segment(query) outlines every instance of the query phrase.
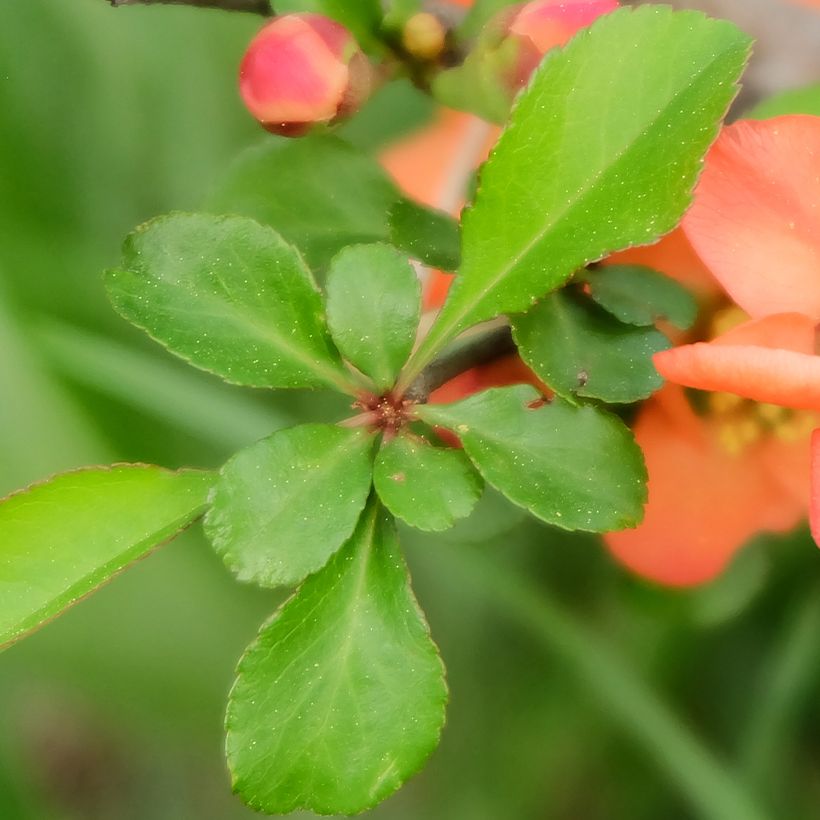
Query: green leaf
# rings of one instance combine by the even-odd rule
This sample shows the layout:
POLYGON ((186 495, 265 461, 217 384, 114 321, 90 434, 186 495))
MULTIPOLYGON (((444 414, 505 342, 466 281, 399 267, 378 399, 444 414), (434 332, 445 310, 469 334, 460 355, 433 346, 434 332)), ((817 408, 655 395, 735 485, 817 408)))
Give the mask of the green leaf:
POLYGON ((462 266, 438 321, 414 358, 411 376, 463 328, 503 313, 526 311, 536 299, 561 285, 575 270, 620 248, 649 243, 673 228, 688 207, 705 152, 717 134, 719 122, 733 96, 748 53, 750 39, 729 22, 712 20, 695 11, 676 12, 664 6, 644 6, 605 15, 565 46, 548 54, 515 106, 510 123, 484 167, 476 202, 462 217, 462 266))
POLYGON ((383 14, 380 0, 310 0, 271 0, 272 9, 279 15, 296 12, 305 12, 321 14, 340 22, 350 30, 365 50, 378 50, 378 34, 383 14))
POLYGON ((481 39, 474 49, 469 52, 462 64, 439 73, 433 81, 431 91, 437 101, 446 106, 472 113, 492 123, 503 124, 508 117, 515 92, 504 84, 504 78, 509 77, 515 62, 519 46, 514 38, 505 39, 489 36, 481 39))
POLYGON ((174 472, 147 465, 116 465, 109 468, 90 468, 60 475, 15 494, 0 502, 0 647, 4 647, 53 618, 181 530, 202 513, 214 477, 211 473, 190 470, 174 472))
POLYGON ((391 519, 371 502, 351 540, 322 572, 310 577, 264 628, 241 660, 227 710, 227 752, 235 791, 255 810, 282 815, 303 808, 322 814, 355 814, 376 805, 417 771, 437 744, 443 724, 447 694, 442 665, 426 623, 411 590, 391 519))
POLYGON ((373 158, 339 139, 329 135, 316 135, 298 139, 268 139, 261 145, 244 153, 233 165, 207 203, 208 210, 219 213, 239 213, 271 226, 288 241, 300 249, 313 270, 324 270, 333 256, 346 245, 389 240, 388 211, 400 195, 386 173, 373 158))
POLYGON ((421 285, 415 272, 404 255, 391 246, 377 244, 347 247, 332 260, 326 284, 328 322, 333 339, 343 355, 363 373, 373 379, 380 391, 385 391, 394 385, 397 374, 406 361, 414 344, 421 311, 421 285))
POLYGON ((370 492, 372 468, 373 436, 363 431, 322 424, 308 424, 279 431, 235 455, 221 470, 205 521, 206 534, 227 565, 241 581, 249 581, 264 586, 294 585, 321 568, 351 535, 370 492))
POLYGON ((448 214, 442 211, 430 209, 408 199, 401 199, 393 205, 389 217, 392 244, 429 266, 452 272, 457 270, 460 265, 460 234, 458 222, 448 214))
POLYGON ((412 526, 425 531, 442 531, 451 527, 456 521, 469 515, 481 495, 482 483, 466 456, 459 450, 437 447, 419 438, 400 435, 382 446, 377 456, 373 476, 375 488, 380 498, 389 511, 412 526))
POLYGON ((459 29, 459 36, 467 38, 474 37, 480 34, 482 30, 491 19, 505 8, 520 2, 520 0, 475 0, 459 29))
POLYGON ((339 126, 335 133, 362 151, 373 152, 423 127, 432 121, 436 112, 436 106, 430 97, 415 86, 406 77, 387 83, 379 89, 352 119, 339 126))
POLYGON ((350 390, 346 374, 325 327, 321 295, 297 251, 272 230, 242 217, 217 217, 199 214, 174 214, 152 220, 134 231, 125 242, 123 268, 106 273, 106 287, 116 309, 127 319, 144 330, 178 356, 233 383, 259 387, 334 387, 345 392, 350 390))
POLYGON ((803 114, 807 115, 820 116, 820 84, 815 84, 801 88, 792 89, 776 94, 761 102, 744 115, 744 119, 762 120, 784 115, 803 114))
POLYGON ((546 522, 569 530, 608 531, 636 526, 641 520, 646 499, 646 472, 641 453, 628 429, 615 417, 589 406, 576 407, 557 399, 547 403, 533 387, 520 385, 485 391, 455 404, 419 406, 418 415, 427 423, 449 428, 459 436, 467 453, 487 481, 512 501, 546 522))
POLYGON ((642 326, 651 325, 660 320, 665 320, 682 329, 688 329, 696 320, 698 308, 696 300, 685 288, 670 278, 647 267, 636 265, 609 265, 598 269, 585 271, 579 279, 588 285, 590 295, 598 304, 622 322, 642 326))
POLYGON ((668 339, 654 328, 638 327, 622 323, 585 298, 574 298, 562 290, 549 296, 526 314, 513 317, 512 323, 514 339, 525 362, 552 389, 565 398, 576 396, 595 398, 614 403, 630 403, 647 397, 662 386, 663 381, 652 363, 652 354, 670 347, 668 339))

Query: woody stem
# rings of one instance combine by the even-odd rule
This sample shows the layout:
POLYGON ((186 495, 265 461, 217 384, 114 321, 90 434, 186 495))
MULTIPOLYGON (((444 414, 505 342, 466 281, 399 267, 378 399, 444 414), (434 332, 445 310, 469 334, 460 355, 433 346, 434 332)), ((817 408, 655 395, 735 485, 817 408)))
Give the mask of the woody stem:
POLYGON ((210 8, 258 14, 267 16, 272 13, 271 6, 269 0, 109 0, 110 4, 115 7, 130 5, 144 5, 161 4, 186 5, 203 8, 210 8))
POLYGON ((437 358, 424 368, 404 393, 404 398, 419 403, 425 403, 432 392, 460 374, 474 367, 489 363, 512 353, 516 350, 509 326, 504 325, 470 335, 450 346, 437 358))

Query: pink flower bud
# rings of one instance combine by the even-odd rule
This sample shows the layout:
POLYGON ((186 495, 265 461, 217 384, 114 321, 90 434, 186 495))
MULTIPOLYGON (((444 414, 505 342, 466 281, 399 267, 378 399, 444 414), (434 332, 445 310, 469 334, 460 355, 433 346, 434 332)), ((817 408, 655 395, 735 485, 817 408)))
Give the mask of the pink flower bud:
POLYGON ((373 75, 371 65, 348 30, 334 21, 317 14, 303 13, 277 17, 265 26, 251 42, 240 66, 240 92, 246 106, 254 117, 269 131, 287 136, 300 136, 317 123, 329 124, 355 112, 371 93, 373 75))
POLYGON ((564 45, 581 29, 593 23, 597 18, 618 8, 618 0, 536 0, 511 8, 502 13, 507 36, 515 41, 518 47, 511 80, 517 88, 525 84, 545 53, 554 47, 564 45))

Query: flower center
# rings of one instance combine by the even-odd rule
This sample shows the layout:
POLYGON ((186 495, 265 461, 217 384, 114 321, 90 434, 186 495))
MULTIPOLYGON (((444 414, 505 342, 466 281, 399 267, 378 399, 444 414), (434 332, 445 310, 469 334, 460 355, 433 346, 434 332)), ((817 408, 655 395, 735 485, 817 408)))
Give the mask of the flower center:
POLYGON ((390 434, 395 434, 406 424, 410 421, 411 415, 410 411, 415 402, 405 399, 397 399, 390 394, 379 396, 369 396, 356 403, 370 416, 369 424, 374 428, 390 434))
POLYGON ((711 393, 708 397, 708 413, 717 424, 719 444, 732 455, 738 455, 754 444, 770 436, 784 442, 793 442, 808 436, 817 422, 810 413, 795 411, 777 405, 755 402, 730 393, 711 393))

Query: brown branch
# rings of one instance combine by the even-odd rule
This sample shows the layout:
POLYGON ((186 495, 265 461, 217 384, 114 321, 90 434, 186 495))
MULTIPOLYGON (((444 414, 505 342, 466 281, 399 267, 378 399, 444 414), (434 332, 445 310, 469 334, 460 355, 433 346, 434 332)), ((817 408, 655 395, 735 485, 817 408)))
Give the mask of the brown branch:
POLYGON ((494 328, 483 333, 477 333, 455 344, 443 352, 441 356, 427 366, 406 391, 405 398, 418 403, 425 403, 432 392, 460 374, 474 367, 488 363, 513 353, 516 349, 509 326, 494 328))
POLYGON ((272 13, 269 0, 109 0, 110 4, 115 7, 130 5, 141 5, 164 4, 187 5, 202 8, 209 8, 220 9, 228 11, 247 12, 266 16, 272 13))

